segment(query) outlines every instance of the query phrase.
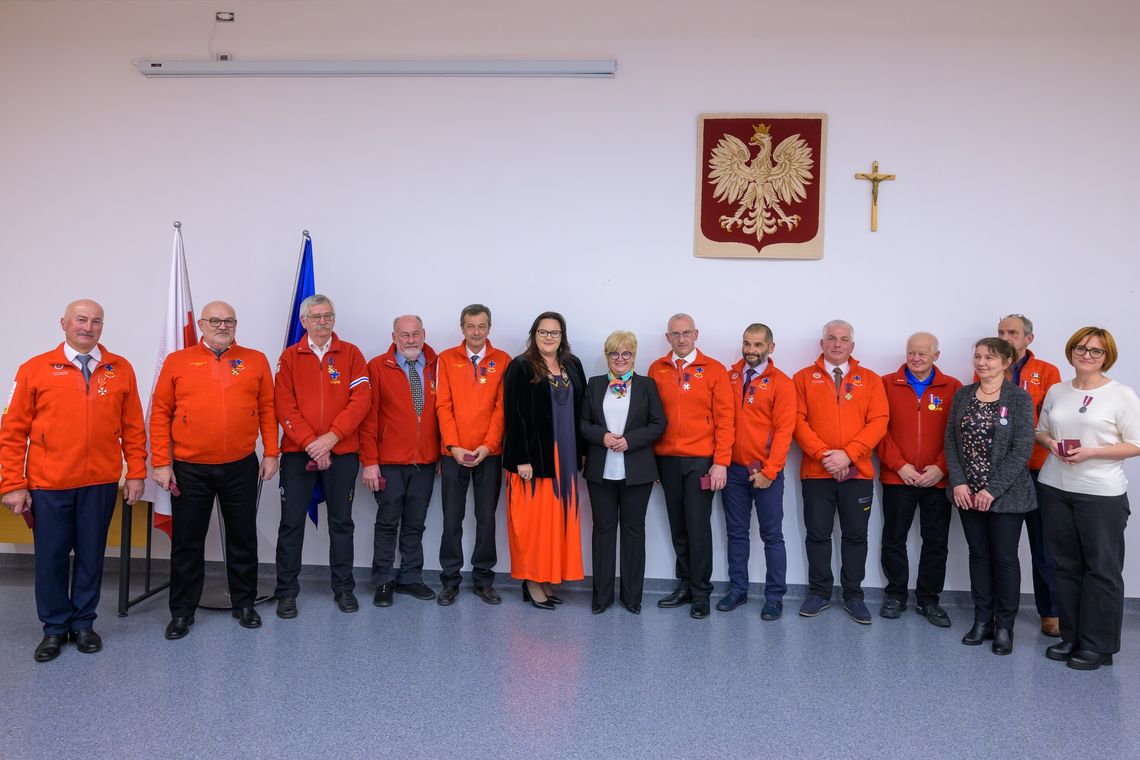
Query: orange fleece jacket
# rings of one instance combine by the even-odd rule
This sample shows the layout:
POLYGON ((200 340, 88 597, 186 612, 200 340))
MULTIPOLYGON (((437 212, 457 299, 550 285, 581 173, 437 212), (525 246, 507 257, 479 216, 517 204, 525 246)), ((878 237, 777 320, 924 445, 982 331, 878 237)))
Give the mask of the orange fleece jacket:
POLYGON ((797 372, 792 379, 797 391, 797 417, 795 439, 803 451, 800 478, 832 478, 821 464, 825 451, 839 449, 844 451, 857 469, 857 478, 873 479, 874 471, 871 453, 887 431, 889 408, 882 381, 878 375, 863 367, 853 358, 849 359, 849 369, 843 380, 843 391, 837 395, 834 380, 826 368, 822 353, 815 363, 797 372))
POLYGON ((732 463, 746 467, 757 460, 763 464, 761 471, 767 479, 774 479, 784 468, 792 440, 796 421, 796 395, 793 383, 787 375, 775 367, 771 358, 762 374, 753 378, 748 388, 743 387, 747 368, 742 358, 731 368, 729 374, 733 397, 738 405, 736 413, 732 463))
POLYGON ((450 445, 472 450, 485 445, 491 456, 501 455, 504 429, 503 389, 502 381, 511 357, 504 351, 494 348, 488 340, 477 370, 473 367, 464 343, 441 352, 438 359, 438 384, 437 413, 441 437, 441 453, 447 455, 450 445))
POLYGON ((415 414, 408 377, 396 361, 396 347, 393 343, 387 352, 372 359, 368 364, 372 390, 372 406, 360 428, 360 461, 363 466, 382 464, 430 464, 438 461, 440 449, 439 429, 436 414, 437 376, 437 355, 428 344, 423 347, 424 366, 421 377, 424 399, 421 416, 415 414))
MULTIPOLYGON (((904 485, 896 470, 909 463, 919 471, 932 464, 938 467, 944 474, 948 474, 944 450, 944 434, 954 395, 962 385, 957 379, 944 374, 935 365, 933 379, 919 399, 907 379, 905 362, 896 372, 883 377, 889 408, 889 420, 887 432, 877 449, 880 460, 880 480, 882 484, 904 485)), ((936 486, 944 489, 949 482, 945 476, 936 486)))
POLYGON ((200 464, 221 464, 239 460, 254 452, 259 431, 266 457, 277 457, 279 453, 272 372, 264 353, 234 344, 219 358, 202 342, 166 356, 152 398, 150 428, 151 463, 153 467, 168 466, 174 460, 200 464))
POLYGON ((733 451, 735 405, 728 375, 723 365, 698 351, 692 364, 679 373, 670 353, 657 360, 650 366, 648 375, 656 381, 668 424, 664 434, 655 445, 655 453, 660 456, 712 457, 714 464, 728 467, 733 451))
POLYGON ((371 407, 370 384, 366 362, 360 350, 353 344, 343 341, 334 333, 328 350, 320 360, 310 347, 307 335, 280 355, 275 380, 275 411, 282 428, 281 449, 285 452, 300 452, 319 436, 331 431, 340 439, 331 451, 336 455, 359 452, 358 428, 371 407))
POLYGON ((100 344, 101 360, 86 384, 80 370, 66 358, 62 342, 56 349, 34 357, 20 367, 0 423, 0 494, 23 489, 65 489, 119 482, 126 459, 128 480, 146 478, 146 437, 144 420, 133 367, 122 357, 112 354, 100 344))

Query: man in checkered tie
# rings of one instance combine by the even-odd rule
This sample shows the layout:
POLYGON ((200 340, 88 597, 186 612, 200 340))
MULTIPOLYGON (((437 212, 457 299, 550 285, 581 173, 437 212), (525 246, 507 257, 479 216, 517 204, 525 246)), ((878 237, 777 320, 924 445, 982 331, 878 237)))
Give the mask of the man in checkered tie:
POLYGON ((422 581, 423 558, 422 537, 441 447, 436 414, 437 366, 435 350, 425 344, 426 336, 422 320, 416 315, 403 315, 394 320, 391 345, 386 353, 372 359, 368 364, 372 390, 372 406, 360 428, 360 454, 363 482, 374 494, 378 506, 374 537, 373 581, 377 588, 374 598, 376 607, 392 606, 393 591, 432 601, 436 594, 422 581), (399 547, 400 565, 395 567, 397 543, 399 547))

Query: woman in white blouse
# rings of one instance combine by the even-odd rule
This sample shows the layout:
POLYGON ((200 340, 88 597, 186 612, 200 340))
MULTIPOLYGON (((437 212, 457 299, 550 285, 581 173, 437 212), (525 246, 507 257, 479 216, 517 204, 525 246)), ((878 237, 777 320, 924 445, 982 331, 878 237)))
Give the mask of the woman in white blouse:
POLYGON ((614 600, 616 543, 620 523, 621 541, 621 602, 631 613, 640 614, 645 567, 645 515, 653 484, 658 477, 653 445, 666 429, 666 419, 655 381, 634 373, 637 348, 637 338, 632 332, 616 331, 607 336, 604 347, 609 373, 590 378, 581 410, 580 432, 587 445, 585 473, 592 511, 593 614, 601 614, 614 600))
POLYGON ((1123 618, 1125 529, 1130 509, 1122 460, 1140 454, 1140 401, 1133 389, 1104 375, 1118 359, 1117 345, 1110 333, 1101 327, 1083 327, 1066 343, 1066 357, 1076 370, 1073 380, 1052 386, 1043 401, 1036 439, 1052 453, 1040 472, 1040 505, 1047 543, 1056 563, 1058 603, 1062 641, 1046 649, 1046 656, 1080 670, 1093 670, 1112 663, 1112 655, 1119 650, 1123 618))

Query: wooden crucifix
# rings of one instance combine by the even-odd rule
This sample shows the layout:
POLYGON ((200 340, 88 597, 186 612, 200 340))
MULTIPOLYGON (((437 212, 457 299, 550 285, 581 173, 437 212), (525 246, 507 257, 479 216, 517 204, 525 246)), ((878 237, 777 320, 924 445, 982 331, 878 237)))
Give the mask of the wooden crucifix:
POLYGON ((857 179, 869 180, 872 184, 871 232, 877 231, 878 191, 880 182, 897 179, 895 174, 883 174, 879 173, 879 162, 873 161, 871 173, 858 173, 853 176, 857 179))

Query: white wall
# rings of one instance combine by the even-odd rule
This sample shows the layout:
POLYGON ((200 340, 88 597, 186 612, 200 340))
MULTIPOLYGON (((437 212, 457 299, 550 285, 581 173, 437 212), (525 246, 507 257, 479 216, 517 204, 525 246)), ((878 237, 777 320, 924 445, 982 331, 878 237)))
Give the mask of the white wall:
MULTIPOLYGON (((633 329, 642 340, 640 367, 665 351, 664 318, 681 309, 697 316, 704 351, 727 362, 737 358, 741 328, 758 319, 775 327, 777 364, 791 372, 815 358, 819 325, 840 316, 857 326, 857 357, 880 372, 898 367, 908 333, 928 328, 942 337, 944 370, 965 377, 972 340, 993 332, 998 315, 1021 310, 1036 319, 1039 355, 1064 367, 1062 343, 1075 328, 1090 322, 1112 328, 1124 352, 1114 376, 1140 385, 1140 338, 1136 330, 1135 178, 1140 172, 1134 73, 1140 69, 1140 12, 1130 0, 961 2, 952 7, 908 2, 601 2, 492 2, 28 1, 0 2, 0 248, 6 297, 0 377, 60 339, 56 319, 69 299, 94 296, 107 308, 106 344, 131 359, 148 391, 164 302, 173 219, 183 221, 195 302, 229 299, 241 318, 239 341, 275 356, 281 347, 301 228, 313 232, 318 289, 337 300, 339 333, 373 355, 387 348, 392 315, 420 312, 436 349, 458 343, 457 311, 471 300, 495 309, 494 343, 516 353, 535 313, 553 307, 567 314, 570 340, 590 371, 602 371, 601 341, 613 328, 633 329), (692 255, 696 120, 700 112, 825 112, 830 116, 824 260, 811 262, 696 260, 692 255), (412 79, 146 81, 130 64, 135 57, 203 58, 218 9, 236 10, 237 22, 219 29, 213 47, 241 57, 616 57, 620 71, 613 81, 412 79), (869 187, 851 177, 875 160, 900 179, 882 186, 879 233, 868 232, 869 187)), ((647 532, 649 576, 671 577, 673 561, 660 493, 654 493, 647 532)), ((799 493, 793 476, 785 500, 790 582, 806 581, 799 493)), ((272 561, 279 508, 273 487, 265 489, 259 522, 261 560, 272 561)), ((358 565, 370 563, 374 504, 361 489, 356 506, 358 565)), ((968 589, 965 543, 954 525, 948 588, 968 589)), ((872 518, 867 585, 880 585, 878 508, 872 518)), ((437 495, 429 514, 426 553, 434 568, 440 521, 437 495)), ((327 562, 327 539, 309 529, 304 560, 327 562)), ((717 503, 715 579, 725 579, 723 518, 717 503)), ((1125 565, 1129 595, 1140 595, 1140 561, 1134 552, 1125 565)), ((501 570, 507 570, 505 510, 500 511, 501 570)), ((751 575, 762 578, 759 539, 755 539, 751 575)))

